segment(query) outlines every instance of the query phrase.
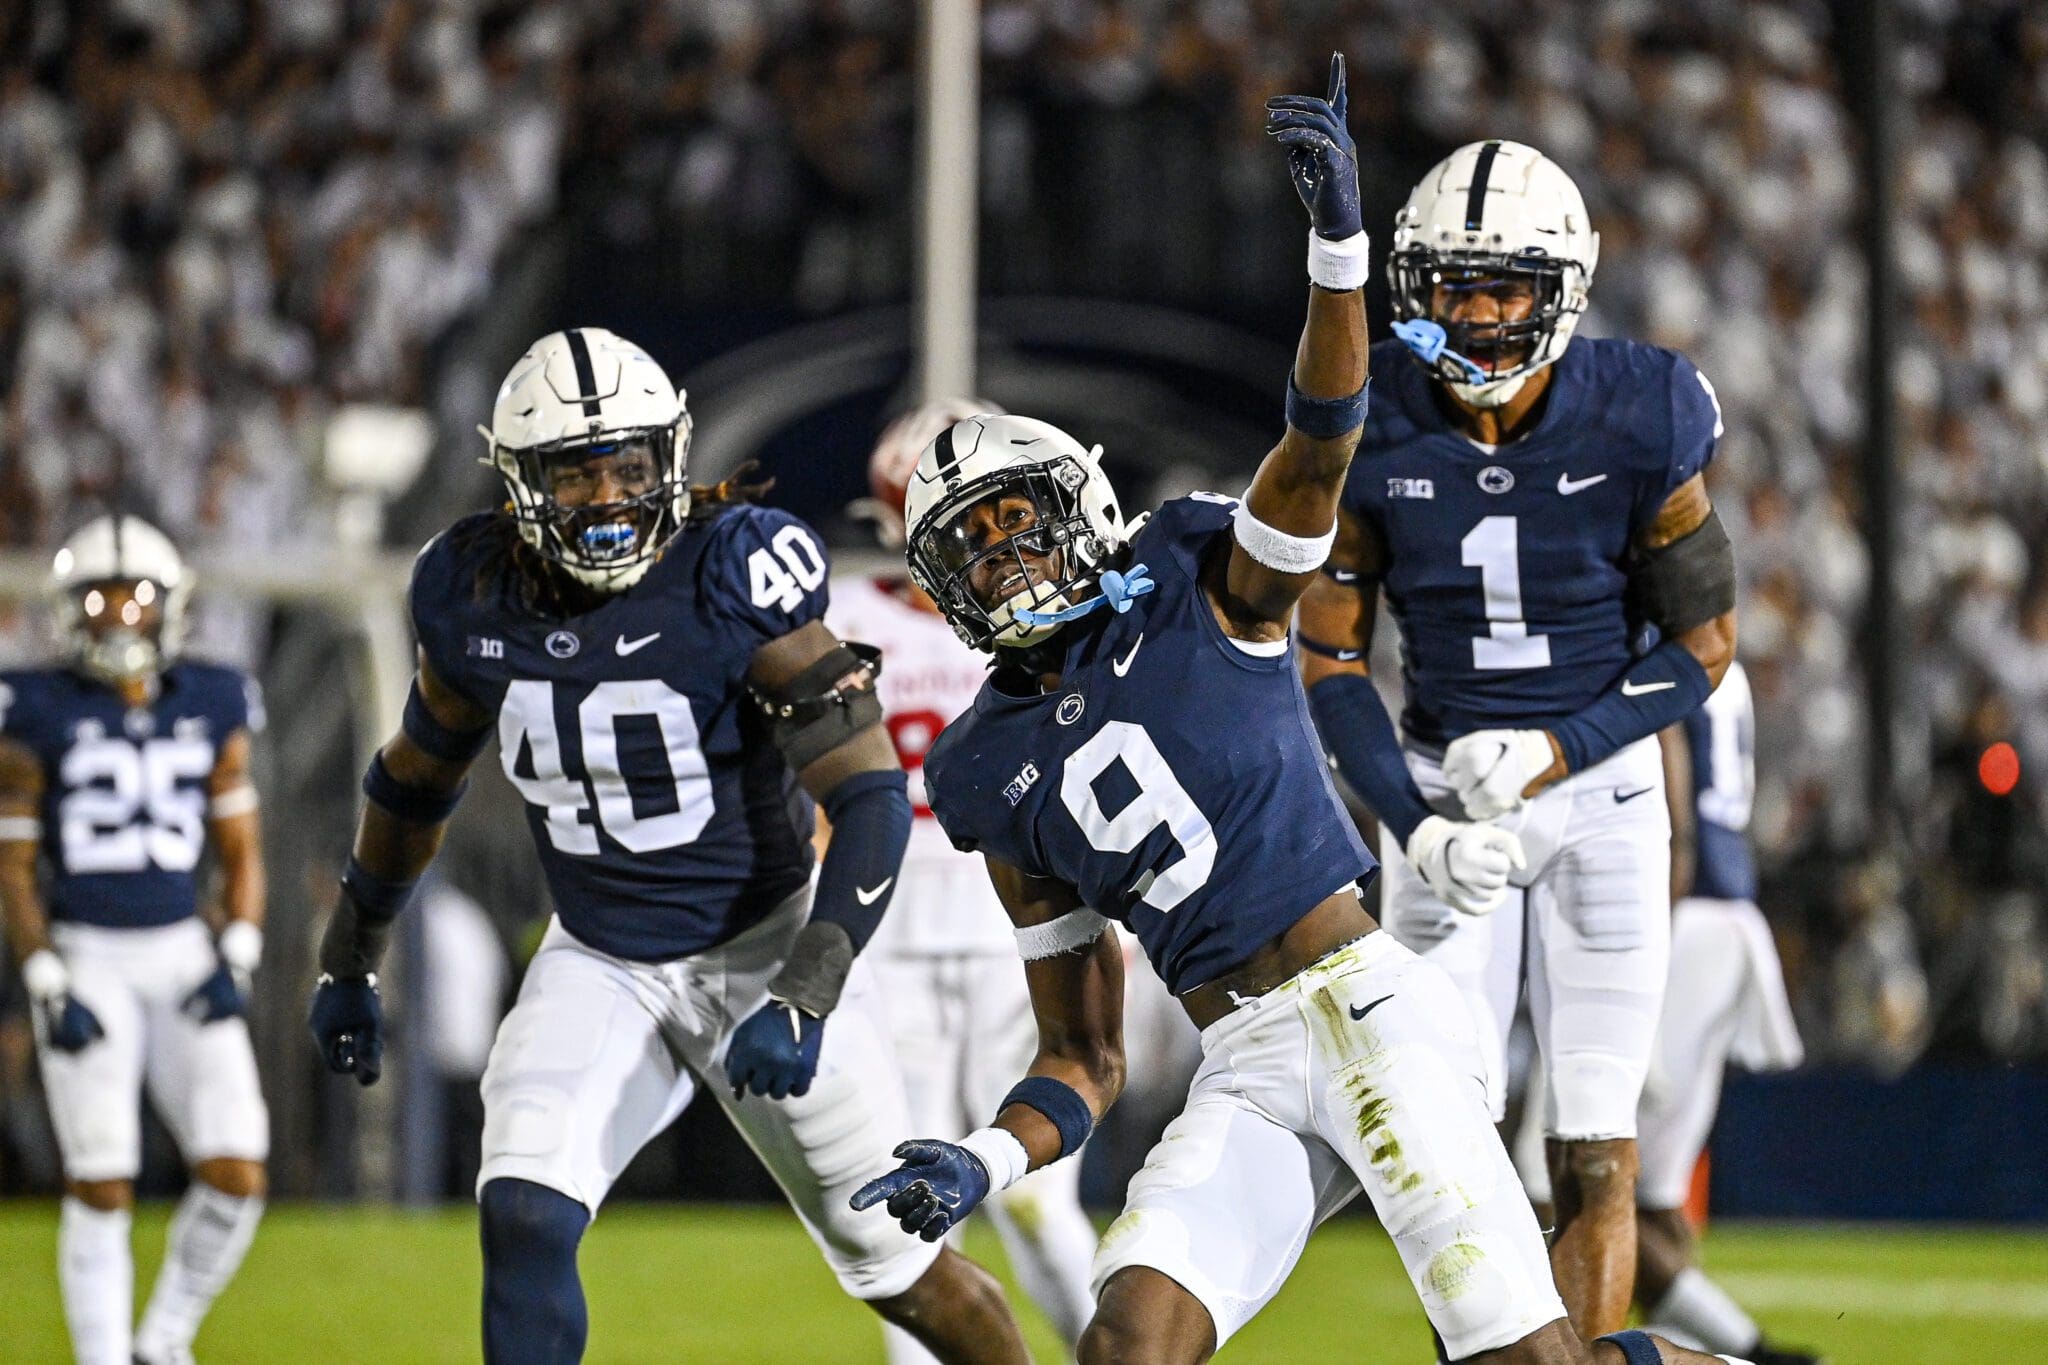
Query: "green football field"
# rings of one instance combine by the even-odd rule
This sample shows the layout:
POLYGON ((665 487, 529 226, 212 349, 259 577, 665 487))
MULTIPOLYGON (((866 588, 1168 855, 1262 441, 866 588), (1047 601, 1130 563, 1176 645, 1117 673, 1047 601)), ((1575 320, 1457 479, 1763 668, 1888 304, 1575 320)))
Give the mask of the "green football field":
MULTIPOLYGON (((1779 1337, 1825 1347, 1837 1362, 2048 1362, 2048 1233, 1851 1227, 1722 1226, 1706 1242, 1706 1263, 1779 1337)), ((788 1215, 773 1210, 641 1206, 607 1212, 590 1233, 581 1257, 593 1320, 590 1359, 595 1362, 878 1362, 883 1357, 871 1315, 842 1296, 788 1215)), ((471 1210, 405 1215, 346 1206, 288 1205, 273 1209, 240 1277, 209 1320, 197 1346, 202 1362, 307 1365, 475 1360, 479 1264, 471 1210)), ((1283 1294, 1223 1353, 1224 1360, 1421 1364, 1430 1354, 1419 1314, 1389 1243, 1369 1222, 1342 1220, 1319 1233, 1283 1294)), ((68 1360, 56 1292, 54 1203, 0 1204, 0 1359, 14 1365, 68 1360)), ((160 1205, 137 1215, 138 1300, 146 1293, 169 1213, 160 1205)), ((1059 1359, 1049 1332, 1033 1317, 1026 1324, 1041 1362, 1059 1359)), ((974 1238, 969 1251, 990 1264, 1000 1261, 991 1236, 974 1238)))

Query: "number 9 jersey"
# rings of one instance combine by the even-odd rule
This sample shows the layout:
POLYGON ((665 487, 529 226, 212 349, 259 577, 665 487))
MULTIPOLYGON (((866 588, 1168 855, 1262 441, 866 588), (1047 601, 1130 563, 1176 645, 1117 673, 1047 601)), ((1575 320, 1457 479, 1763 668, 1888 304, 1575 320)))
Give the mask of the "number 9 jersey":
POLYGON ((982 850, 1030 874, 1076 887, 1085 905, 1130 927, 1173 994, 1182 994, 1239 965, 1333 894, 1377 870, 1333 788, 1288 640, 1267 647, 1226 637, 1199 582, 1203 561, 1229 539, 1233 499, 1200 494, 1164 503, 1132 543, 1130 563, 1146 565, 1156 585, 1123 614, 1100 613, 1055 637, 1067 644, 1058 691, 1023 697, 998 688, 1003 672, 984 685, 972 708, 944 732, 925 760, 928 802, 957 847, 982 850))
POLYGON ((409 602, 427 664, 439 679, 497 717, 502 766, 527 803, 529 821, 559 919, 573 937, 602 952, 638 961, 663 961, 699 952, 748 930, 807 882, 811 865, 812 809, 746 692, 745 677, 756 649, 825 615, 827 563, 811 530, 782 512, 739 504, 679 532, 640 582, 577 616, 551 615, 528 605, 513 556, 510 525, 496 512, 469 517, 427 545, 416 563, 409 602))
POLYGON ((1434 749, 1479 728, 1545 728, 1578 712, 1610 687, 1636 658, 1642 624, 1628 610, 1626 573, 1632 545, 1675 489, 1705 469, 1722 430, 1718 402, 1706 378, 1683 357, 1663 348, 1610 339, 1579 339, 1559 359, 1543 413, 1532 431, 1496 451, 1460 435, 1439 409, 1435 380, 1394 341, 1373 347, 1374 399, 1348 479, 1343 506, 1371 529, 1385 548, 1383 585, 1402 635, 1407 737, 1434 749))
POLYGON ((41 815, 42 844, 51 870, 47 905, 51 919, 115 929, 169 925, 193 916, 197 907, 196 871, 204 848, 208 810, 207 784, 225 741, 238 730, 261 730, 262 708, 254 682, 234 669, 183 659, 161 672, 157 697, 133 709, 111 688, 63 667, 0 673, 0 733, 35 753, 45 775, 41 815))

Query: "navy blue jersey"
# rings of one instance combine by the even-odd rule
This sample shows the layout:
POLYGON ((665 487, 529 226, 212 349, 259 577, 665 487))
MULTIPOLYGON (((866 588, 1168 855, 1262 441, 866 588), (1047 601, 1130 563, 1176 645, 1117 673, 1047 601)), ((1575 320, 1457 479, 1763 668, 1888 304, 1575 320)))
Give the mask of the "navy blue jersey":
POLYGON ((1721 429, 1717 400, 1700 371, 1673 351, 1625 341, 1581 338, 1556 362, 1544 412, 1533 431, 1491 453, 1458 433, 1437 405, 1434 382, 1395 341, 1373 347, 1374 399, 1344 494, 1344 505, 1379 534, 1387 549, 1384 589, 1402 635, 1406 706, 1402 726, 1409 736, 1433 747, 1481 728, 1543 728, 1574 714, 1610 687, 1636 657, 1625 597, 1624 559, 1636 533, 1650 523, 1671 493, 1708 464, 1721 429))
POLYGON ((680 532, 638 583, 581 616, 542 615, 525 605, 503 553, 511 529, 494 513, 468 518, 428 545, 416 565, 411 592, 413 623, 434 674, 497 716, 503 769, 528 803, 529 820, 560 921, 579 940, 615 956, 657 962, 701 951, 743 932, 805 883, 811 867, 812 810, 745 692, 745 674, 758 647, 823 616, 827 605, 827 563, 811 530, 782 512, 740 505, 680 532))
POLYGON ((47 901, 50 918, 113 928, 150 927, 181 921, 197 912, 197 870, 206 838, 207 786, 225 740, 238 730, 260 728, 262 712, 252 682, 235 669, 181 660, 162 673, 157 698, 133 709, 110 686, 64 668, 0 673, 0 733, 34 751, 43 770, 42 847, 50 872, 47 901))
POLYGON ((1754 901, 1757 893, 1756 871, 1747 836, 1754 795, 1754 715, 1750 688, 1740 663, 1736 661, 1707 701, 1689 715, 1683 724, 1692 764, 1692 788, 1696 809, 1697 861, 1692 896, 1754 901))
POLYGON ((1226 638, 1198 582, 1202 559, 1229 536, 1231 500, 1200 495, 1166 503, 1136 537, 1131 562, 1146 564, 1157 587, 1120 616, 1101 612, 1069 627, 1060 689, 1044 696, 1011 696, 992 679, 926 755, 927 795, 935 815, 957 846, 986 852, 1031 874, 1074 886, 1087 905, 1130 926, 1171 991, 1183 993, 1242 963, 1334 892, 1369 876, 1376 868, 1333 789, 1291 653, 1249 654, 1226 638))

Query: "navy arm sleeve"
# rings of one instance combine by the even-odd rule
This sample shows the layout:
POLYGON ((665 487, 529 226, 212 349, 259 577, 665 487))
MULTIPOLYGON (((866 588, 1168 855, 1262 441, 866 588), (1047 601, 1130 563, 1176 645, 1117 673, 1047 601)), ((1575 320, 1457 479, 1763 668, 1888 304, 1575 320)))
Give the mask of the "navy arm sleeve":
POLYGON ((1404 850, 1415 829, 1432 813, 1407 767, 1397 732, 1373 681, 1361 674, 1337 674, 1320 680, 1309 693, 1310 708, 1325 745, 1341 773, 1404 850))

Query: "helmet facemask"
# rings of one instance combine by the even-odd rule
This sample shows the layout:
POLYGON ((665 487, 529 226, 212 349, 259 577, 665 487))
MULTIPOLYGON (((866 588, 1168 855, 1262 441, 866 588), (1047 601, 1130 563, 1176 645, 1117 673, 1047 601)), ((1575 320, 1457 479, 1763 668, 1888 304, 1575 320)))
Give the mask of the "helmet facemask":
POLYGON ((76 666, 87 675, 115 687, 155 678, 166 665, 178 645, 170 590, 153 580, 120 578, 72 584, 59 594, 59 631, 76 666))
POLYGON ((638 581, 687 518, 690 498, 686 464, 691 422, 686 414, 673 426, 620 428, 518 449, 494 445, 493 459, 505 479, 519 533, 535 551, 587 587, 602 592, 618 592, 638 581), (631 465, 637 455, 645 458, 645 477, 630 480, 643 489, 617 500, 598 502, 564 497, 565 492, 592 479, 583 467, 605 458, 631 465))
MULTIPOLYGON (((1461 399, 1478 407, 1498 407, 1511 399, 1528 377, 1561 356, 1586 305, 1586 272, 1581 263, 1536 252, 1505 253, 1412 246, 1396 252, 1389 264, 1393 311, 1401 322, 1424 321, 1442 329, 1442 344, 1428 357, 1410 341, 1425 365, 1461 399), (1458 319, 1457 298, 1462 294, 1483 289, 1526 290, 1531 302, 1525 315, 1506 320, 1482 322, 1458 319)), ((1501 317, 1510 310, 1503 299, 1501 317)))
POLYGON ((906 556, 912 579, 932 598, 963 640, 973 648, 1019 647, 1044 640, 1060 629, 1060 623, 1019 619, 1020 608, 1041 616, 1061 611, 1095 595, 1100 570, 1113 546, 1100 535, 1084 509, 1081 492, 1090 472, 1072 455, 1048 461, 1013 465, 960 484, 912 527, 906 556), (975 589, 977 581, 987 586, 989 602, 975 589))

